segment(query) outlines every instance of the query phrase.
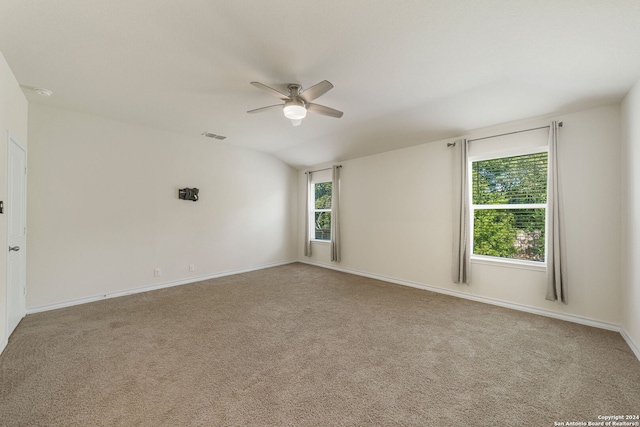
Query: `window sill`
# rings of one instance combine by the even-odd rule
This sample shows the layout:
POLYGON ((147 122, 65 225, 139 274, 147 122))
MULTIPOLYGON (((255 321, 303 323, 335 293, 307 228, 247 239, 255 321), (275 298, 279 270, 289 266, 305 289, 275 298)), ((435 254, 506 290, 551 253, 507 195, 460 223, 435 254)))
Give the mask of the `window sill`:
POLYGON ((490 265, 495 266, 512 268, 528 270, 544 272, 547 270, 545 262, 525 261, 506 259, 495 257, 472 255, 471 258, 471 264, 477 264, 490 265))
POLYGON ((325 244, 329 244, 332 242, 329 240, 321 240, 311 239, 311 243, 318 243, 325 244))

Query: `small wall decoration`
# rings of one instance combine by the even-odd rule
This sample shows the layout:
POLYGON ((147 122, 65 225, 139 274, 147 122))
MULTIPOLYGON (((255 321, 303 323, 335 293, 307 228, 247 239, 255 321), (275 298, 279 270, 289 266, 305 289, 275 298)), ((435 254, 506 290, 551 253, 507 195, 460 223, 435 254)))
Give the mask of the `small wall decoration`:
POLYGON ((186 200, 190 200, 196 202, 198 199, 199 189, 197 188, 182 188, 184 189, 179 189, 179 199, 186 200))

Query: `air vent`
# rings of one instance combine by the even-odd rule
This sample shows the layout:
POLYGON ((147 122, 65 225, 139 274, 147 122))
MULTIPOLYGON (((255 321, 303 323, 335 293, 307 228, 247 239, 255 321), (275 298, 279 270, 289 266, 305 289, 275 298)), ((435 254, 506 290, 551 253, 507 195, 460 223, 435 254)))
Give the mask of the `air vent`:
POLYGON ((204 136, 210 138, 218 139, 219 140, 223 140, 227 138, 226 136, 223 136, 206 131, 201 134, 204 136))

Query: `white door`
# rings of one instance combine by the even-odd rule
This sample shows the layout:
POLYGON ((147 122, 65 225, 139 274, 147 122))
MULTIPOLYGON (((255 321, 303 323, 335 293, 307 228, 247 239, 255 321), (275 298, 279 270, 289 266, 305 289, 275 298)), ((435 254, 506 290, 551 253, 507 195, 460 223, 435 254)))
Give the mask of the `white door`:
POLYGON ((26 315, 26 151, 9 135, 8 148, 8 194, 5 209, 8 216, 7 235, 8 247, 6 248, 7 258, 7 338, 11 334, 20 321, 26 315))

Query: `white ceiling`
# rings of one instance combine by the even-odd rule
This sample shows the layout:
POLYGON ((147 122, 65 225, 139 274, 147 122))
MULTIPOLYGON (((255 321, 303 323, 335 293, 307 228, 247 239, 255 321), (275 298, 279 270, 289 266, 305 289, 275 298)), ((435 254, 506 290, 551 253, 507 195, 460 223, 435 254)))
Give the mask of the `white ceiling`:
POLYGON ((29 101, 50 105, 198 137, 204 130, 227 136, 225 143, 270 153, 295 167, 338 161, 455 136, 479 128, 540 115, 579 110, 620 101, 640 76, 640 1, 636 0, 251 0, 104 0, 2 0, 0 7, 0 48, 22 87, 43 87, 55 92, 52 98, 42 98, 26 88, 29 101), (296 128, 278 110, 252 115, 245 111, 280 102, 249 84, 255 80, 285 92, 287 82, 309 87, 326 78, 336 87, 314 102, 345 112, 341 119, 311 114, 296 128))

